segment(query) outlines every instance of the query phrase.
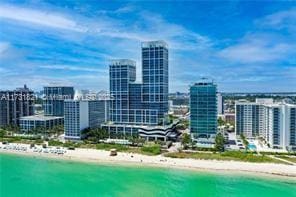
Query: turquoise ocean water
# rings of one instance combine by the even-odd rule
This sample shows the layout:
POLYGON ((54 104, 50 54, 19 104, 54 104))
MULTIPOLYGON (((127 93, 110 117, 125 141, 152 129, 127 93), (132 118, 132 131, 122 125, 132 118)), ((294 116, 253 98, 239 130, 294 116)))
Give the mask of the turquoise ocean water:
POLYGON ((207 173, 184 170, 157 168, 151 168, 128 166, 114 166, 106 164, 101 165, 67 161, 63 161, 4 154, 0 154, 0 197, 17 196, 43 197, 52 196, 70 197, 81 196, 172 196, 192 196, 201 197, 206 196, 213 197, 217 196, 226 197, 242 196, 243 197, 272 197, 276 196, 283 197, 296 197, 296 181, 281 179, 273 177, 260 178, 249 175, 228 174, 214 173, 207 173))

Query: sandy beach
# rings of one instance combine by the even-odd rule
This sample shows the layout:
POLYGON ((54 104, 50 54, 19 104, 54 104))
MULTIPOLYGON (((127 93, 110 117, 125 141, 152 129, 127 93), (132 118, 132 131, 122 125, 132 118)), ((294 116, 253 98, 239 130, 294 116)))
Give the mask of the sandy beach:
MULTIPOLYGON (((41 152, 42 153, 34 152, 29 147, 29 145, 23 144, 17 144, 28 149, 25 151, 9 150, 1 148, 0 153, 8 153, 42 157, 49 158, 70 160, 77 161, 87 162, 102 163, 107 163, 123 165, 129 165, 150 166, 170 168, 188 169, 192 170, 205 171, 217 171, 249 173, 265 175, 276 175, 280 176, 289 177, 296 180, 296 165, 291 165, 268 163, 252 163, 248 162, 228 161, 207 160, 187 159, 171 158, 165 157, 161 155, 155 156, 148 156, 139 154, 119 152, 117 156, 111 156, 109 151, 90 149, 84 149, 66 150, 66 153, 62 154, 47 153, 41 152)), ((15 144, 9 144, 12 145, 17 145, 15 144)))

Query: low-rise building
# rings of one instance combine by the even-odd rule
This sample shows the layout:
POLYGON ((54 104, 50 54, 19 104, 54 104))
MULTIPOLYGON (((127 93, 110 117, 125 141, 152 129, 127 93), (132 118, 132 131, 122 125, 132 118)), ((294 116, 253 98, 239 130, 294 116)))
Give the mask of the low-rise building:
POLYGON ((182 116, 186 115, 189 111, 189 106, 187 105, 174 105, 170 107, 170 113, 172 113, 174 115, 178 116, 182 116))
POLYGON ((64 118, 62 117, 51 116, 37 115, 32 115, 34 116, 29 116, 21 117, 19 121, 20 121, 20 131, 26 133, 35 132, 39 132, 41 133, 42 131, 51 129, 55 126, 60 125, 62 125, 64 121, 64 118))
POLYGON ((134 136, 138 136, 148 141, 152 141, 156 140, 165 141, 169 140, 171 141, 175 141, 181 133, 177 132, 176 126, 178 125, 179 121, 174 121, 173 123, 169 124, 162 125, 156 126, 150 125, 152 126, 144 125, 135 125, 129 124, 131 125, 123 124, 114 124, 111 122, 103 124, 102 126, 108 133, 110 138, 117 138, 122 136, 122 138, 126 138, 134 136))
POLYGON ((224 115, 224 119, 226 123, 233 124, 234 126, 235 120, 235 113, 225 113, 224 115))

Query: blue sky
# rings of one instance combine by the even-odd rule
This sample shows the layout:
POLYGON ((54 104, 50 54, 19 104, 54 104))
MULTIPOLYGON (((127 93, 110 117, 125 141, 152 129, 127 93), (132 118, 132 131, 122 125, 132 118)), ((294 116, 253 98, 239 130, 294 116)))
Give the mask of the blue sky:
POLYGON ((296 2, 290 1, 244 1, 213 1, 209 2, 201 1, 164 1, 160 2, 154 1, 57 1, 53 0, 45 1, 34 0, 28 1, 0 1, 0 89, 14 88, 25 84, 36 90, 40 90, 45 85, 51 82, 74 85, 78 89, 108 90, 108 63, 110 59, 121 58, 133 59, 137 61, 138 80, 141 80, 140 47, 141 41, 155 40, 165 40, 169 45, 170 55, 170 92, 180 91, 187 92, 189 85, 203 77, 213 78, 217 83, 220 91, 233 92, 284 91, 296 91, 296 2))

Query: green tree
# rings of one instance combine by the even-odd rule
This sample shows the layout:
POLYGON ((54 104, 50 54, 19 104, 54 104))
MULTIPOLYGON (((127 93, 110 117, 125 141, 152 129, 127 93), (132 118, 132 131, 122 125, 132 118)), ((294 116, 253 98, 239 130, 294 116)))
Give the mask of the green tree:
POLYGON ((191 142, 191 138, 189 134, 188 133, 184 133, 183 132, 182 137, 181 143, 184 149, 187 149, 188 148, 188 144, 192 143, 191 142))
POLYGON ((108 133, 105 129, 99 128, 98 129, 99 134, 100 138, 100 139, 104 139, 108 138, 108 133))
POLYGON ((36 132, 37 135, 39 133, 43 135, 43 137, 47 138, 48 136, 48 131, 45 126, 40 126, 36 127, 37 134, 36 132))
POLYGON ((226 124, 224 120, 223 121, 222 117, 219 117, 218 120, 218 126, 222 126, 226 124))
POLYGON ((196 143, 194 140, 191 140, 190 145, 191 145, 191 149, 197 148, 195 147, 196 143))
POLYGON ((18 130, 20 130, 18 126, 11 124, 4 126, 3 129, 6 130, 6 134, 12 136, 16 133, 20 131, 18 130))
POLYGON ((225 141, 224 136, 220 133, 219 132, 216 136, 215 141, 215 149, 220 152, 223 152, 224 150, 225 141))
POLYGON ((81 135, 82 133, 82 138, 85 139, 86 139, 95 143, 99 143, 101 139, 102 140, 105 139, 109 136, 108 135, 107 131, 101 128, 87 128, 83 130, 82 129, 81 135))
POLYGON ((136 144, 138 146, 143 146, 145 142, 145 139, 140 137, 135 137, 137 138, 134 138, 132 143, 136 144))
POLYGON ((245 136, 244 136, 241 132, 240 137, 242 140, 244 147, 245 145, 245 149, 247 152, 249 143, 247 140, 245 136))
POLYGON ((58 135, 58 136, 64 133, 64 125, 57 125, 55 126, 48 131, 50 133, 48 134, 54 135, 58 135))
POLYGON ((6 130, 2 129, 0 129, 0 137, 3 138, 6 134, 6 130))

